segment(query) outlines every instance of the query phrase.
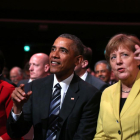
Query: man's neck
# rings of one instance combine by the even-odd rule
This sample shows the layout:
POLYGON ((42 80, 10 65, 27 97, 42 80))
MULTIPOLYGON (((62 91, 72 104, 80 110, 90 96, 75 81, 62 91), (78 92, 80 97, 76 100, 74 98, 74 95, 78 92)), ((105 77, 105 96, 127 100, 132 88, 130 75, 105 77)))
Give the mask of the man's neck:
POLYGON ((72 75, 74 72, 66 76, 63 76, 55 74, 56 77, 58 81, 59 82, 63 81, 72 75))

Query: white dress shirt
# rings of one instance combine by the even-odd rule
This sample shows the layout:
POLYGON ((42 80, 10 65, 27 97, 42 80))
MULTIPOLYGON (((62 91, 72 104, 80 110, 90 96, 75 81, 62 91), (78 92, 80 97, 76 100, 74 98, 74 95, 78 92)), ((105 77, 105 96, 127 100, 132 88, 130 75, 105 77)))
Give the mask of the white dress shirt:
POLYGON ((84 80, 85 81, 88 74, 87 70, 80 78, 84 80))

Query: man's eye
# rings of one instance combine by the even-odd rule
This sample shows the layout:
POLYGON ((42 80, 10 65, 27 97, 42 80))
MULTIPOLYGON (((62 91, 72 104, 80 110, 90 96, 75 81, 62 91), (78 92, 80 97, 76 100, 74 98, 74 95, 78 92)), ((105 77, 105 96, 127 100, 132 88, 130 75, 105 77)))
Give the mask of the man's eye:
POLYGON ((61 49, 61 52, 66 53, 67 53, 67 50, 63 49, 61 49))
POLYGON ((51 51, 55 51, 55 48, 51 48, 51 51))

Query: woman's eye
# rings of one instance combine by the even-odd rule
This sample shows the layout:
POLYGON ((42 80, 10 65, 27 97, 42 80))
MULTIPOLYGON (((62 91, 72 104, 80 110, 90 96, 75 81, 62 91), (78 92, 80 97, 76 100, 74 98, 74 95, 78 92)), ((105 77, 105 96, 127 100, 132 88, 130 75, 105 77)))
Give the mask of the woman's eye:
POLYGON ((111 58, 111 60, 117 58, 115 56, 111 56, 110 60, 111 58))
POLYGON ((123 54, 124 56, 128 56, 128 54, 123 54))

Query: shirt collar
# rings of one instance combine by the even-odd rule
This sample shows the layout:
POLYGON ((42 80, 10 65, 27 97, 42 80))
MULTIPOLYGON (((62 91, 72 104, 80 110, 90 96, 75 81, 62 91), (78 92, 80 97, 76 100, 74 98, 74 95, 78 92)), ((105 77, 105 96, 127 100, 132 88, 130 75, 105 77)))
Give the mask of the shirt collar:
POLYGON ((67 91, 68 88, 72 79, 74 75, 74 73, 72 73, 69 77, 64 80, 60 82, 58 82, 58 81, 55 74, 54 73, 54 78, 53 87, 54 89, 54 86, 58 83, 59 83, 61 87, 64 92, 67 91))
POLYGON ((29 79, 28 83, 32 82, 34 80, 30 79, 29 79))
POLYGON ((80 78, 84 80, 85 81, 88 74, 87 70, 80 78))

